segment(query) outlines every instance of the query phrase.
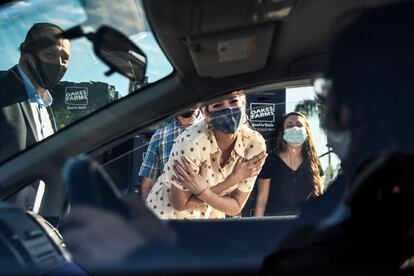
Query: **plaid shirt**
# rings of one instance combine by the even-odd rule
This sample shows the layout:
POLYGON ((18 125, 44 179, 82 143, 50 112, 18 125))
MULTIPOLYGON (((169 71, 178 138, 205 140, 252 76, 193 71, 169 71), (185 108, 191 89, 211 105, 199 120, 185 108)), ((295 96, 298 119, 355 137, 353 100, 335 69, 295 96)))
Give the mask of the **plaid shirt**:
POLYGON ((145 177, 156 180, 158 176, 162 174, 165 164, 168 160, 173 144, 174 140, 182 133, 185 128, 180 124, 175 117, 172 122, 161 128, 156 131, 151 138, 142 164, 139 172, 139 176, 145 177))

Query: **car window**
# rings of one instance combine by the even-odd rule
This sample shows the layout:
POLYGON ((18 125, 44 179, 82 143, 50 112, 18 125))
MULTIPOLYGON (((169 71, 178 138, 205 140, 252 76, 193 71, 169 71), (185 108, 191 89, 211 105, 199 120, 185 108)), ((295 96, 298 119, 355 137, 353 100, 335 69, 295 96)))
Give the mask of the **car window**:
MULTIPOLYGON (((275 89, 269 86, 252 89, 250 105, 250 119, 253 126, 263 134, 266 139, 268 147, 268 151, 277 151, 276 147, 275 134, 277 124, 285 114, 293 112, 301 112, 307 117, 317 156, 320 162, 321 176, 321 180, 326 191, 340 170, 340 160, 332 150, 327 141, 326 127, 324 121, 324 106, 316 100, 313 88, 309 86, 299 86, 287 87, 280 89, 275 89)), ((258 196, 259 185, 257 181, 254 189, 243 211, 243 216, 254 216, 257 205, 258 196)), ((272 215, 266 213, 263 215, 272 215)), ((273 178, 273 186, 275 181, 273 178)), ((272 200, 270 196, 268 200, 272 200)), ((267 161, 269 163, 270 157, 267 161)))
POLYGON ((110 1, 81 1, 77 0, 63 1, 48 0, 42 1, 31 1, 17 1, 4 5, 0 9, 0 49, 3 54, 0 58, 0 77, 2 89, 2 99, 0 119, 1 131, 1 140, 11 142, 2 144, 0 151, 0 159, 4 160, 8 157, 42 140, 93 112, 126 96, 147 84, 156 82, 170 74, 173 69, 158 45, 150 29, 140 0, 127 0, 121 5, 115 5, 110 1), (46 24, 52 24, 65 31, 80 25, 87 32, 94 32, 102 26, 108 26, 124 34, 145 53, 147 62, 146 81, 140 85, 117 73, 108 74, 109 68, 95 55, 92 43, 87 38, 79 38, 51 46, 45 42, 44 36, 38 40, 39 33, 44 33, 50 28, 46 24), (52 64, 55 59, 59 59, 60 67, 52 64), (46 96, 45 90, 49 90, 51 96, 46 96))
MULTIPOLYGON (((153 203, 156 196, 162 192, 156 188, 159 182, 166 181, 165 175, 171 176, 172 167, 168 166, 170 159, 181 155, 181 150, 185 151, 186 147, 179 147, 180 142, 186 143, 187 135, 191 136, 193 132, 198 134, 204 130, 198 126, 207 120, 201 107, 200 114, 194 117, 195 124, 187 128, 183 128, 180 124, 177 116, 158 122, 147 128, 138 131, 131 137, 120 142, 113 143, 91 154, 112 177, 120 192, 135 195, 138 201, 145 199, 147 205, 160 216, 160 206, 153 203)), ((275 147, 277 128, 283 116, 291 112, 300 112, 307 118, 316 156, 320 181, 323 186, 322 194, 329 186, 340 170, 340 161, 327 144, 326 131, 324 124, 324 108, 315 98, 315 94, 312 87, 308 86, 280 88, 278 84, 246 89, 246 112, 249 128, 260 135, 264 139, 258 139, 253 136, 244 141, 243 148, 244 152, 248 151, 252 140, 257 139, 257 145, 264 144, 269 155, 266 160, 263 170, 266 166, 266 162, 274 162, 275 157, 270 158, 270 155, 277 155, 275 147)), ((239 214, 225 215, 226 218, 259 216, 256 210, 260 196, 259 183, 261 177, 267 178, 269 177, 260 175, 253 183, 243 209, 239 214)), ((300 213, 301 209, 292 209, 288 212, 272 213, 265 212, 263 216, 294 217, 300 213)), ((187 146, 191 155, 191 150, 198 151, 202 154, 206 147, 201 140, 188 140, 188 143, 194 143, 194 147, 187 146)), ((277 175, 273 179, 271 192, 276 194, 280 190, 292 190, 282 187, 287 183, 276 183, 277 175)), ((226 171, 226 165, 217 168, 217 172, 226 175, 222 178, 213 177, 216 182, 224 181, 231 171, 226 171)), ((299 167, 299 176, 295 176, 298 182, 304 181, 308 183, 306 172, 299 167)), ((312 189, 308 187, 306 197, 296 200, 302 205, 314 197, 309 193, 312 189)), ((294 195, 286 193, 283 205, 287 203, 294 195)), ((268 203, 270 206, 272 200, 280 200, 268 194, 268 203)), ((195 107, 180 114, 185 114, 197 109, 195 107)), ((273 163, 267 166, 276 168, 280 165, 273 163)), ((275 169, 282 177, 284 171, 275 169)), ((220 108, 220 105, 212 105, 212 108, 220 108)), ((232 106, 231 95, 228 104, 232 106)), ((305 159, 303 166, 308 166, 305 159)), ((172 189, 170 184, 166 190, 172 189)), ((211 155, 214 160, 214 151, 211 155)), ((211 139, 206 141, 211 144, 211 139)), ((208 124, 203 127, 208 128, 208 124)))

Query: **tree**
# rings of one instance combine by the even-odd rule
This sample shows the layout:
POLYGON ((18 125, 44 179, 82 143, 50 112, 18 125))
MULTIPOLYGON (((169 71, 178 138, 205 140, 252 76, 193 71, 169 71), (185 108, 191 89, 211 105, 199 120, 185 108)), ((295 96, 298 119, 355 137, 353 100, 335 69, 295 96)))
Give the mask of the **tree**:
POLYGON ((327 129, 326 127, 326 123, 325 119, 326 117, 326 106, 321 103, 317 98, 316 98, 312 100, 308 99, 302 101, 297 104, 295 108, 295 111, 305 113, 308 117, 314 116, 318 116, 319 120, 319 126, 321 130, 322 130, 325 134, 327 129))

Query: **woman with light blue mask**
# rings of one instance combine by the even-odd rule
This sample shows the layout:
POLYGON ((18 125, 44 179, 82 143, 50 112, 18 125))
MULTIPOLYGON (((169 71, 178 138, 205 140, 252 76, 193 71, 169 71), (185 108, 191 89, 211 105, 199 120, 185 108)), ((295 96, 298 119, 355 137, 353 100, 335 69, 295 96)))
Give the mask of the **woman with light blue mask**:
POLYGON ((323 174, 320 163, 314 144, 308 120, 304 114, 299 112, 292 112, 283 116, 278 126, 276 142, 276 145, 272 152, 267 159, 265 164, 258 178, 258 194, 256 204, 255 215, 260 217, 266 215, 295 215, 299 213, 303 204, 309 197, 322 195, 323 189, 323 183, 321 177, 323 174))
POLYGON ((235 91, 230 98, 209 104, 203 109, 205 121, 187 128, 175 141, 169 159, 164 168, 164 172, 157 180, 146 201, 147 206, 159 217, 165 219, 203 219, 222 218, 239 215, 254 186, 257 177, 267 157, 265 141, 259 133, 249 127, 245 110, 246 98, 241 91, 235 91))

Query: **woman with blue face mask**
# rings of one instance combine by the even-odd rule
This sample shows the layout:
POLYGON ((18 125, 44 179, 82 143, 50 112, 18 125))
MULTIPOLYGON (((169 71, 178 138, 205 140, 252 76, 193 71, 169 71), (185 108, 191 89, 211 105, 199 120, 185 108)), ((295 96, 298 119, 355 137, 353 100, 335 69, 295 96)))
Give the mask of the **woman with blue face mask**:
POLYGON ((196 219, 223 218, 227 216, 234 216, 240 213, 252 190, 257 176, 261 169, 267 156, 265 142, 260 134, 249 127, 245 111, 246 97, 239 91, 232 94, 230 98, 209 105, 204 108, 205 120, 201 123, 188 128, 176 139, 168 161, 164 168, 164 172, 158 179, 151 191, 146 201, 148 207, 161 218, 168 219, 196 219))
POLYGON ((323 183, 321 177, 323 174, 318 156, 315 148, 308 120, 305 115, 299 112, 292 112, 287 114, 282 118, 277 131, 276 145, 266 162, 261 172, 258 177, 258 194, 256 203, 255 216, 274 215, 293 215, 299 213, 302 205, 309 197, 322 195, 323 189, 323 183))

